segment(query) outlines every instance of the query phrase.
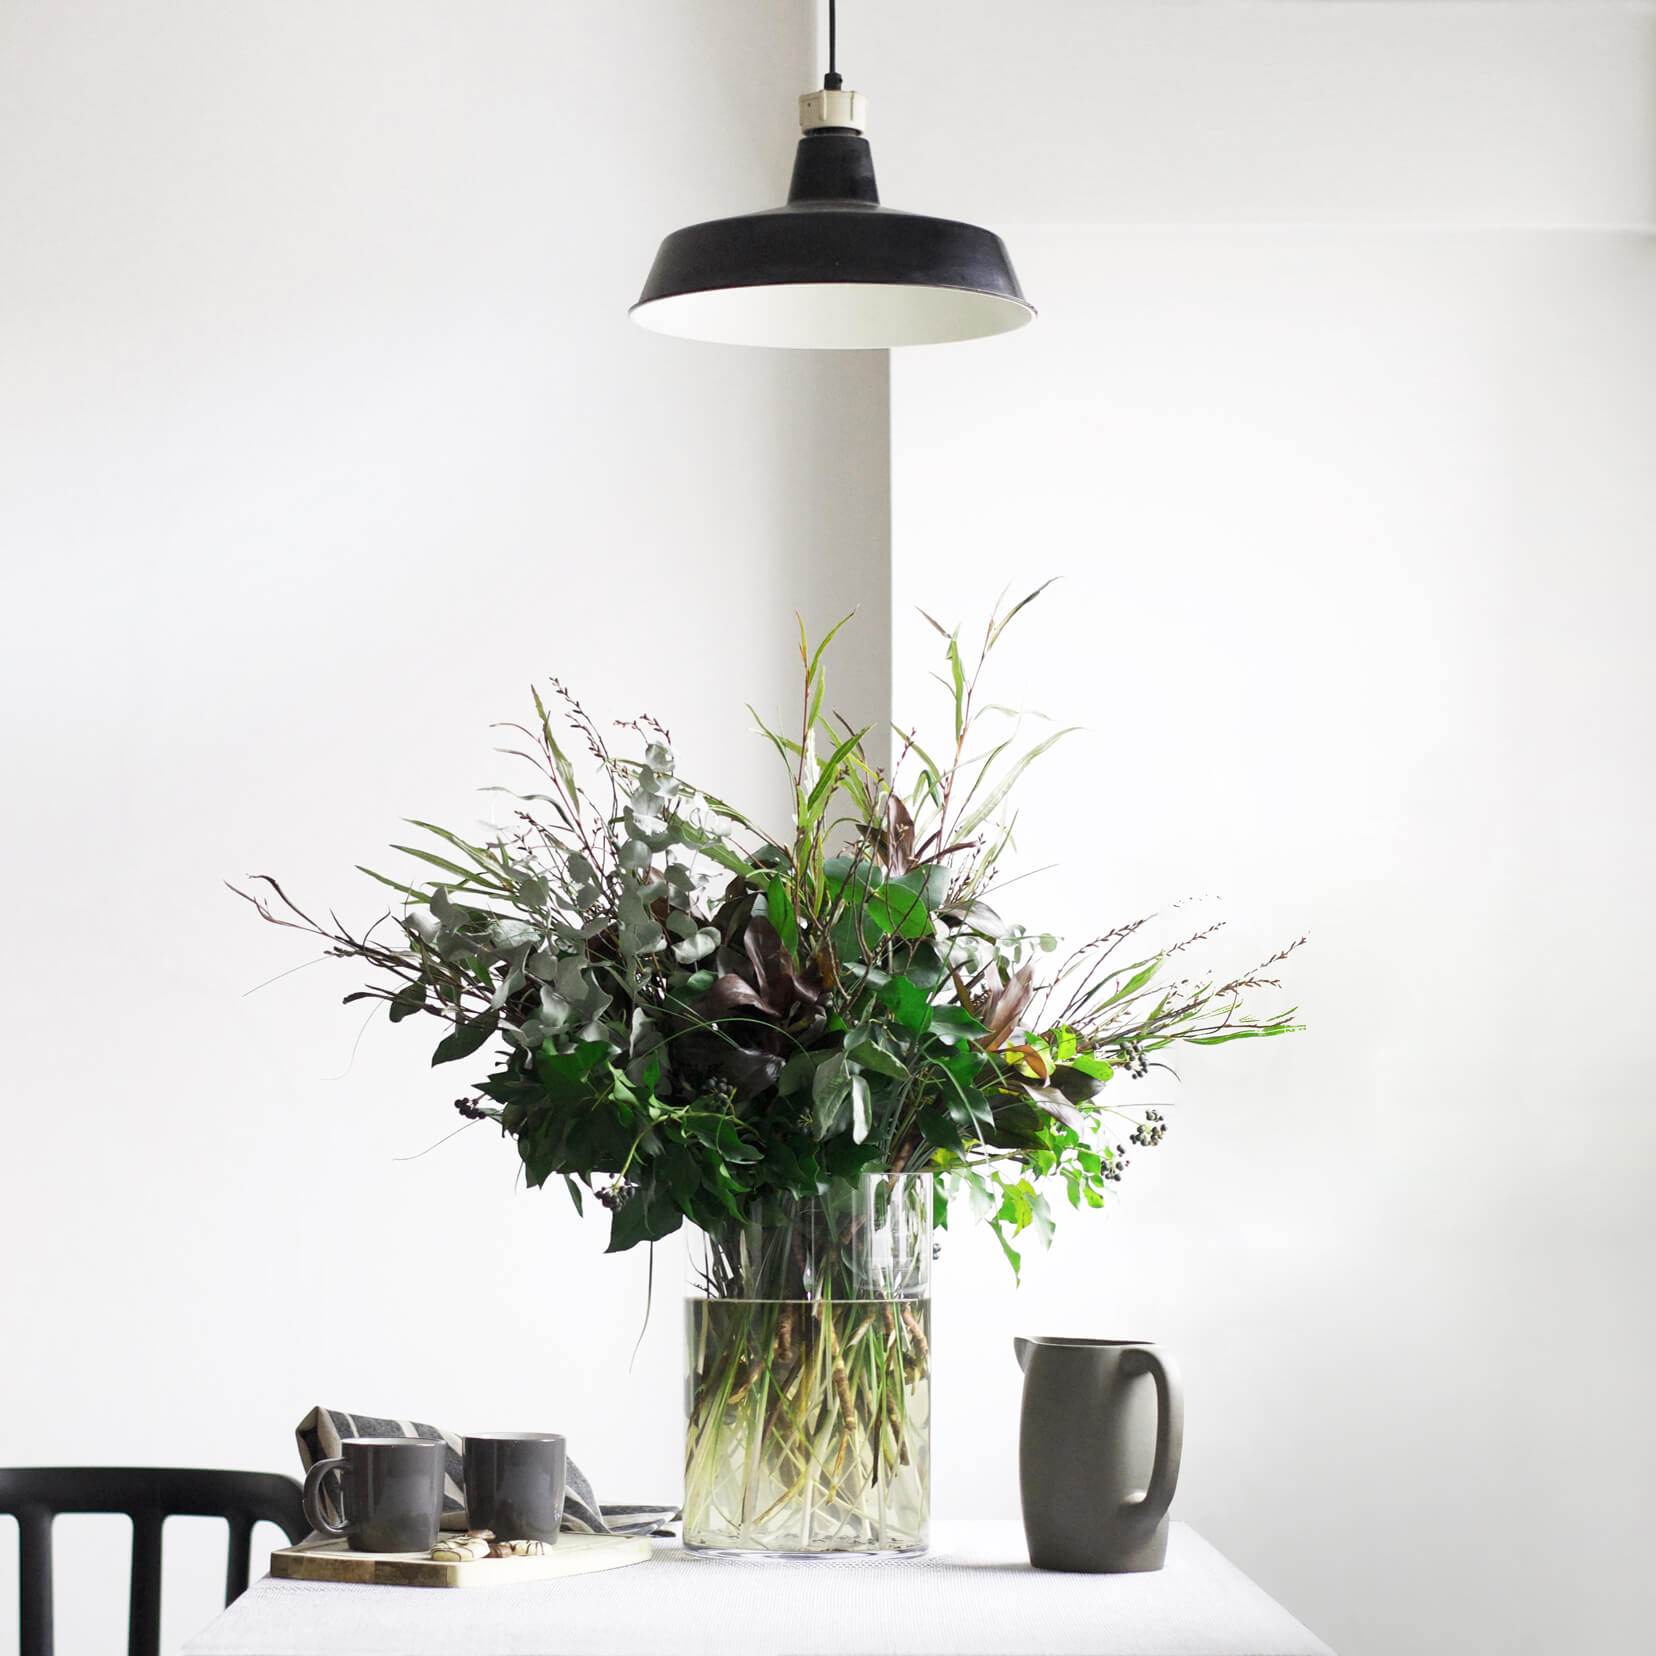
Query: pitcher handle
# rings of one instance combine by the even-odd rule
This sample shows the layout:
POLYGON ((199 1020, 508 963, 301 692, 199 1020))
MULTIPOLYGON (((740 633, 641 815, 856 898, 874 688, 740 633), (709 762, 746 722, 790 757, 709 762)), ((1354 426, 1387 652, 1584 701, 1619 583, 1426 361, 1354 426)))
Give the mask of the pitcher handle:
POLYGON ((1183 1391, 1176 1367, 1161 1351, 1148 1347, 1133 1347, 1123 1354, 1121 1371, 1130 1377, 1150 1373, 1157 1393, 1157 1425, 1154 1461, 1146 1493, 1140 1498, 1123 1503, 1123 1515, 1148 1530, 1159 1524, 1171 1504, 1178 1480, 1182 1451, 1183 1419, 1183 1391))

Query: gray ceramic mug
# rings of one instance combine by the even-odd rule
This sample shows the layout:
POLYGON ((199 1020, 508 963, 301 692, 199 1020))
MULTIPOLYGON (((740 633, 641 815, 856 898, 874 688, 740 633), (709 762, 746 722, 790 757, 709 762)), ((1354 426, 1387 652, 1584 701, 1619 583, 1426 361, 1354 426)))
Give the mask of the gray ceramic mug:
POLYGON ((1168 1511, 1177 1483, 1182 1449, 1183 1401, 1177 1371, 1165 1351, 1147 1342, 1082 1338, 1017 1338, 1013 1344, 1025 1376, 1020 1431, 1020 1492, 1030 1563, 1040 1569, 1097 1573, 1159 1570, 1165 1561, 1168 1511))
POLYGON ((533 1539, 555 1544, 559 1536, 565 1503, 566 1453, 564 1436, 544 1433, 499 1433, 465 1437, 463 1455, 468 1527, 475 1529, 490 1529, 499 1540, 533 1539))
POLYGON ((442 1511, 447 1445, 441 1439, 342 1439, 340 1458, 319 1461, 310 1468, 303 1491, 304 1513, 314 1529, 328 1536, 347 1538, 351 1550, 376 1553, 426 1553, 436 1544, 442 1511), (338 1494, 332 1494, 325 1485, 331 1473, 339 1476, 338 1494))

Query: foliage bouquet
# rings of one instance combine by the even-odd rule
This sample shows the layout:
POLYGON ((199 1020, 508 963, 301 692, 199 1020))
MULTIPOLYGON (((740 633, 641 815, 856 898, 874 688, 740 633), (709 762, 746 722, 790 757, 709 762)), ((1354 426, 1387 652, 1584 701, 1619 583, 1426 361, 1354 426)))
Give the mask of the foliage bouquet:
POLYGON ((248 897, 267 919, 317 934, 331 954, 367 963, 374 981, 348 998, 385 1001, 393 1023, 428 1015, 445 1025, 434 1064, 492 1052, 492 1066, 456 1107, 513 1138, 529 1186, 561 1178, 578 1210, 590 1195, 609 1210, 611 1252, 694 1226, 685 1536, 694 1544, 766 1551, 900 1550, 925 1544, 930 1236, 958 1198, 992 1227, 1016 1270, 1026 1232, 1046 1241, 1054 1223, 1047 1190, 1094 1209, 1127 1166, 1126 1146, 1158 1143, 1166 1127, 1158 1111, 1117 1105, 1113 1078, 1142 1076, 1172 1044, 1208 1045, 1287 1032, 1291 1015, 1243 1016, 1244 993, 1276 982, 1261 968, 1220 984, 1167 970, 1187 944, 1141 956, 1130 946, 1148 921, 1124 923, 1069 954, 1001 915, 990 901, 1010 835, 1000 823, 1017 779, 1064 731, 1019 750, 1014 734, 981 741, 980 680, 990 652, 1027 599, 990 621, 969 664, 956 634, 939 627, 952 730, 939 756, 901 729, 889 777, 869 759, 865 731, 825 714, 824 640, 812 649, 801 632, 802 702, 797 735, 762 729, 788 769, 792 823, 775 833, 680 777, 667 730, 647 718, 623 726, 638 751, 618 755, 580 706, 556 683, 514 751, 539 773, 535 791, 513 795, 511 827, 479 842, 422 822, 429 844, 397 848, 424 866, 407 880, 373 875, 399 895, 400 910, 363 934, 310 918, 268 878, 248 897))

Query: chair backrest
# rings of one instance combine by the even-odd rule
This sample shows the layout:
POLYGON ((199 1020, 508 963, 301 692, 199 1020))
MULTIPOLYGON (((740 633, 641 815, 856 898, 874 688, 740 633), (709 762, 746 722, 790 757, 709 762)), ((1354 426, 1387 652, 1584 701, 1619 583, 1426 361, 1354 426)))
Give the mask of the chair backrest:
POLYGON ((167 1516, 202 1516, 226 1518, 230 1531, 225 1603, 233 1601, 248 1585, 252 1528, 260 1520, 278 1525, 292 1543, 307 1534, 298 1482, 281 1474, 197 1469, 72 1467, 0 1469, 0 1510, 17 1518, 20 1542, 20 1656, 52 1656, 52 1521, 61 1513, 117 1513, 131 1516, 133 1531, 128 1656, 159 1656, 162 1525, 167 1516))

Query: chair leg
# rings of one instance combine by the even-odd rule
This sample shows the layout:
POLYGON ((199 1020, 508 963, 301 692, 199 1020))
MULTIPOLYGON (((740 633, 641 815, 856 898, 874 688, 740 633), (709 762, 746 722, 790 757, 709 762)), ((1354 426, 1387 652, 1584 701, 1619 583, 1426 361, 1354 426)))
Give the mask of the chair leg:
POLYGON ((161 1571, 163 1514, 152 1509, 132 1514, 133 1532, 129 1632, 129 1656, 160 1656, 161 1571))
POLYGON ((20 1542, 20 1656, 52 1656, 53 1642, 52 1607, 52 1514, 43 1508, 27 1506, 17 1513, 20 1542))
POLYGON ((246 1591, 249 1584, 251 1545, 253 1519, 245 1512, 232 1514, 228 1519, 228 1554, 225 1603, 229 1604, 246 1591))

